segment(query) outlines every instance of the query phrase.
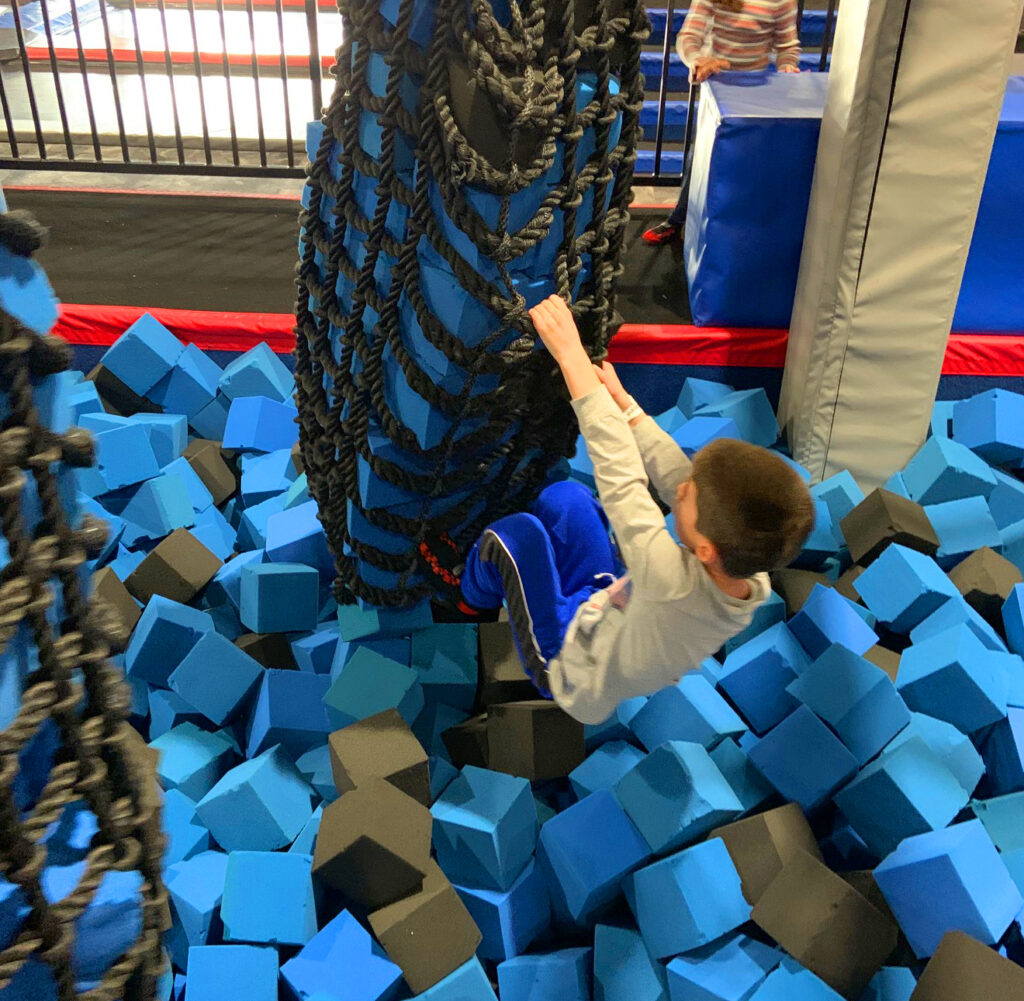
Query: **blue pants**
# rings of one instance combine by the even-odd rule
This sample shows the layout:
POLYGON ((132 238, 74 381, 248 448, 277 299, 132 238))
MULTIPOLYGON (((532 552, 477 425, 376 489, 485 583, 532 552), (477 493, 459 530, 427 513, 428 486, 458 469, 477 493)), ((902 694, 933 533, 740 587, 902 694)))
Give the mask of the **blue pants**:
POLYGON ((543 694, 547 695, 547 663, 560 652, 566 631, 580 605, 624 570, 611 541, 607 518, 593 494, 583 485, 567 480, 544 489, 530 513, 512 514, 488 526, 469 554, 462 578, 463 597, 472 607, 495 608, 506 602, 513 634, 524 669, 543 694))

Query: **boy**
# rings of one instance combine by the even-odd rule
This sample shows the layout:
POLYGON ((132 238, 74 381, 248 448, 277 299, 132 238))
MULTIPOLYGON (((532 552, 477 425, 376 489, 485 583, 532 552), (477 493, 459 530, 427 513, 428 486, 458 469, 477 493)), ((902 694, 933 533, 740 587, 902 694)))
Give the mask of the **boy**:
POLYGON ((538 334, 562 371, 586 442, 603 508, 578 484, 560 483, 546 489, 530 514, 515 514, 491 524, 470 552, 462 579, 463 597, 475 608, 499 607, 505 598, 523 667, 543 694, 552 696, 566 712, 583 723, 600 724, 627 698, 651 693, 677 681, 749 624, 754 612, 771 593, 767 571, 786 565, 797 555, 812 526, 814 513, 809 492, 797 473, 775 454, 742 442, 720 439, 700 451, 692 463, 624 391, 611 365, 593 366, 583 347, 569 308, 554 295, 530 311, 538 334), (673 539, 648 488, 649 481, 672 510, 681 547, 673 539), (607 534, 611 523, 627 576, 607 534))

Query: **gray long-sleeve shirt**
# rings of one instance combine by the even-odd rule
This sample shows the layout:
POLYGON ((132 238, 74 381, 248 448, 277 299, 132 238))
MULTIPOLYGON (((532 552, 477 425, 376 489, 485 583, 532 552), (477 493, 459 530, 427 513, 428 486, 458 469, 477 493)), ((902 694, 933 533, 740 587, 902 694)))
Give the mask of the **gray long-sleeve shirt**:
POLYGON ((768 598, 771 587, 766 573, 750 578, 751 595, 744 600, 729 596, 718 587, 695 555, 675 542, 667 527, 663 513, 650 495, 649 483, 667 504, 673 505, 678 486, 689 478, 692 465, 677 445, 647 416, 632 430, 604 386, 573 403, 593 466, 598 492, 629 574, 582 604, 571 624, 559 654, 549 665, 549 682, 554 699, 569 714, 583 723, 603 723, 623 700, 656 691, 679 680, 749 624, 756 608, 768 598))

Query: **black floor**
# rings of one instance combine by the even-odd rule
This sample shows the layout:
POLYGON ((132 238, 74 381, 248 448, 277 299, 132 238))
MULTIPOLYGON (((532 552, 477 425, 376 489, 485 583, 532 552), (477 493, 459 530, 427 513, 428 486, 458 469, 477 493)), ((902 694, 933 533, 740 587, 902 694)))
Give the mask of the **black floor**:
MULTIPOLYGON (((29 210, 51 230, 48 246, 37 256, 59 297, 68 303, 143 306, 209 310, 291 313, 294 301, 293 269, 297 258, 297 202, 283 200, 127 194, 83 191, 8 190, 9 207, 29 210)), ((628 323, 690 323, 690 315, 680 244, 649 248, 639 236, 659 213, 640 212, 630 221, 618 309, 628 323)))

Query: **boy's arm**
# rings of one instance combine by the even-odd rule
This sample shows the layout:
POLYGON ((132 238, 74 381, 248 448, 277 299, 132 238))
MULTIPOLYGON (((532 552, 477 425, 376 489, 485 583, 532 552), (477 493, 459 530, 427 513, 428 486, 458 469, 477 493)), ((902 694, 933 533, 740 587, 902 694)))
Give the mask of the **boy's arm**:
POLYGON ((538 332, 559 366, 566 381, 594 469, 595 480, 604 510, 614 531, 623 560, 632 573, 635 586, 655 588, 678 584, 681 561, 678 547, 667 530, 664 516, 650 494, 647 477, 638 445, 624 415, 601 382, 583 347, 571 313, 560 299, 552 297, 530 312, 538 332), (660 570, 667 571, 659 581, 660 570))
POLYGON ((692 464, 683 451, 661 427, 649 416, 645 414, 623 387, 613 366, 606 361, 597 372, 615 402, 627 417, 642 458, 647 476, 661 500, 670 507, 674 504, 679 486, 691 478, 692 464))
POLYGON ((683 26, 676 39, 676 45, 677 53, 686 65, 692 69, 700 56, 703 45, 713 14, 710 3, 706 0, 693 0, 683 26))

